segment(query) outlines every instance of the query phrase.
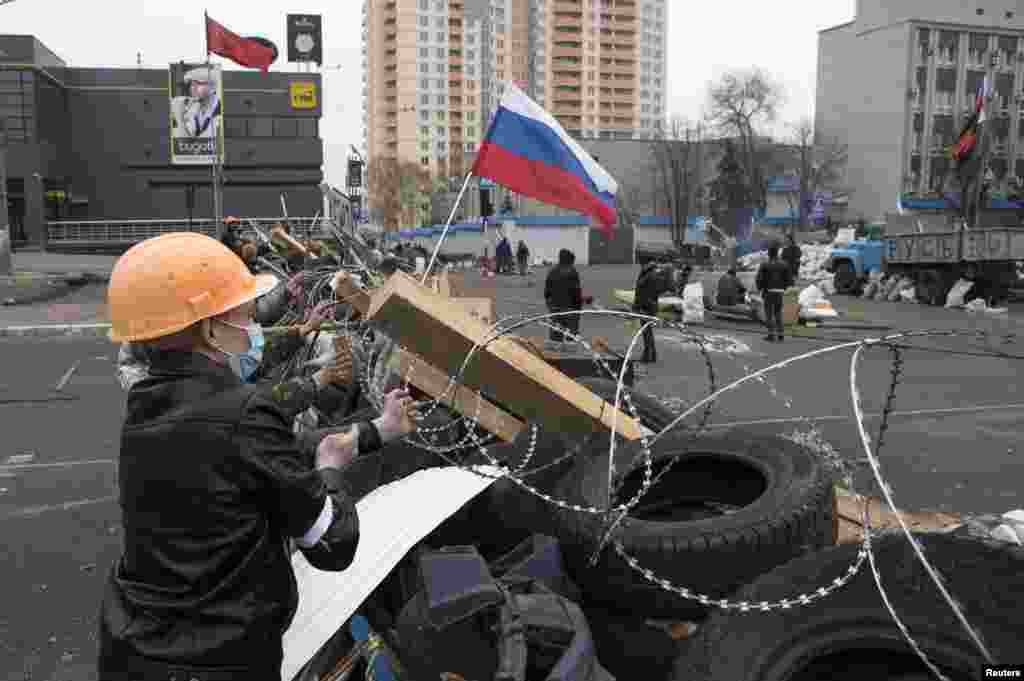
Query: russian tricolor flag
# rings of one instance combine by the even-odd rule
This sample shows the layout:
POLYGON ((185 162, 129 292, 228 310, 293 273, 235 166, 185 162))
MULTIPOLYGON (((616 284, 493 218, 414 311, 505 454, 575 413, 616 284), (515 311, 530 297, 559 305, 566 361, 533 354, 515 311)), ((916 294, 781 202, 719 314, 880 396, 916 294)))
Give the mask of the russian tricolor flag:
POLYGON ((588 215, 599 222, 606 232, 613 231, 618 219, 615 201, 618 184, 562 127, 551 115, 528 97, 514 83, 507 83, 504 95, 479 150, 472 174, 491 179, 517 193, 551 204, 588 215))

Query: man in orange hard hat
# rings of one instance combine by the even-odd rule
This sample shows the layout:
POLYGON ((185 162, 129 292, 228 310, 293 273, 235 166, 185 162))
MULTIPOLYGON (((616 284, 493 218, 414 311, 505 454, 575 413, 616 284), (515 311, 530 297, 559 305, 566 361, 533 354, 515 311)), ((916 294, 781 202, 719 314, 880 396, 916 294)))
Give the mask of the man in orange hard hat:
POLYGON ((251 318, 255 300, 279 284, 275 276, 251 274, 242 261, 219 241, 198 233, 173 233, 135 245, 116 262, 108 289, 112 341, 142 345, 149 361, 147 375, 130 387, 120 445, 119 480, 125 549, 108 577, 100 617, 99 680, 108 681, 150 679, 280 681, 282 638, 297 607, 298 594, 290 560, 292 540, 316 569, 340 571, 351 565, 359 539, 359 521, 344 469, 359 456, 412 432, 408 394, 396 390, 387 396, 382 416, 312 442, 309 452, 299 451, 289 418, 265 390, 246 382, 259 363, 263 329, 251 318))

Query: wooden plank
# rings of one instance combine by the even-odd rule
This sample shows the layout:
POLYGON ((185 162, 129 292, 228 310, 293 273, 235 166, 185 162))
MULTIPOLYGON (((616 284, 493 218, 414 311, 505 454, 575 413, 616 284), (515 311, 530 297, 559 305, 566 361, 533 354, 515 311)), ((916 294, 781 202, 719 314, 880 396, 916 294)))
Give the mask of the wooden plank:
MULTIPOLYGON (((863 539, 863 522, 864 501, 857 498, 845 490, 837 488, 836 506, 837 543, 860 543, 863 539)), ((935 512, 901 512, 912 531, 937 531, 948 530, 961 524, 961 519, 954 515, 935 512)), ((870 496, 867 500, 870 521, 872 528, 897 529, 899 525, 895 514, 889 511, 883 499, 870 496)))
POLYGON ((368 292, 358 287, 349 275, 341 271, 335 278, 335 296, 337 300, 351 304, 353 308, 365 316, 370 304, 370 296, 368 292))
POLYGON ((450 376, 432 366, 419 357, 405 350, 398 350, 397 355, 397 363, 396 370, 401 377, 412 385, 464 416, 476 419, 482 427, 507 442, 515 440, 525 427, 524 423, 462 385, 457 385, 453 391, 449 390, 450 376))
POLYGON ((436 278, 437 284, 437 292, 441 295, 447 297, 451 297, 452 295, 451 283, 449 278, 449 274, 447 270, 443 270, 436 278))
POLYGON ((456 298, 452 301, 468 310, 469 314, 489 327, 495 323, 494 302, 491 298, 456 298))
POLYGON ((596 428, 610 430, 614 418, 618 433, 630 440, 641 439, 641 425, 633 418, 614 409, 611 405, 508 338, 498 338, 476 352, 468 366, 463 370, 464 361, 474 346, 488 341, 491 334, 489 327, 473 317, 453 299, 446 299, 424 287, 406 273, 397 272, 372 296, 367 318, 372 320, 389 336, 441 370, 453 375, 461 371, 461 382, 470 389, 482 389, 496 402, 518 417, 561 432, 590 433, 596 428))

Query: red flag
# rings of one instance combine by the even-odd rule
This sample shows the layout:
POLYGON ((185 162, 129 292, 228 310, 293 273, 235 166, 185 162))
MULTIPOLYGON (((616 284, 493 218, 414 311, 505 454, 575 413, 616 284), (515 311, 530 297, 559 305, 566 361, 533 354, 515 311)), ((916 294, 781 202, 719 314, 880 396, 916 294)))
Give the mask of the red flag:
POLYGON ((226 58, 242 66, 261 69, 265 73, 269 71, 269 66, 273 63, 275 55, 272 49, 255 40, 240 37, 207 16, 206 21, 207 51, 226 58))

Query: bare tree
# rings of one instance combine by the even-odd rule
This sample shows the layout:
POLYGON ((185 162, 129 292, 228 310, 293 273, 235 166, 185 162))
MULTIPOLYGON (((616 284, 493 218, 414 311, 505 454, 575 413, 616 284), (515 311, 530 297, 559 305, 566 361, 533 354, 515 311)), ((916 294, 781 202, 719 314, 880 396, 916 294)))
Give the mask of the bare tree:
POLYGON ((759 132, 762 126, 776 121, 778 107, 783 99, 783 88, 766 74, 756 69, 726 73, 719 82, 709 88, 709 118, 722 134, 737 138, 740 150, 740 160, 750 184, 751 195, 758 206, 763 209, 766 205, 767 179, 763 168, 764 156, 759 143, 759 132))
POLYGON ((804 119, 792 126, 793 131, 791 143, 788 148, 786 172, 797 179, 796 191, 785 194, 791 210, 799 215, 799 225, 806 225, 808 221, 808 203, 819 191, 837 188, 842 178, 848 156, 847 146, 834 137, 816 136, 812 122, 808 119, 804 119))
POLYGON ((371 160, 367 168, 371 210, 378 215, 386 231, 397 231, 403 224, 408 225, 420 222, 422 218, 424 197, 429 195, 431 187, 429 173, 413 162, 400 162, 390 158, 378 157, 371 160))
POLYGON ((689 216, 694 209, 699 207, 704 195, 705 171, 707 167, 707 146, 703 129, 700 125, 694 125, 678 117, 672 119, 659 137, 652 144, 656 178, 655 211, 664 203, 673 224, 673 243, 680 243, 684 240, 689 216))

